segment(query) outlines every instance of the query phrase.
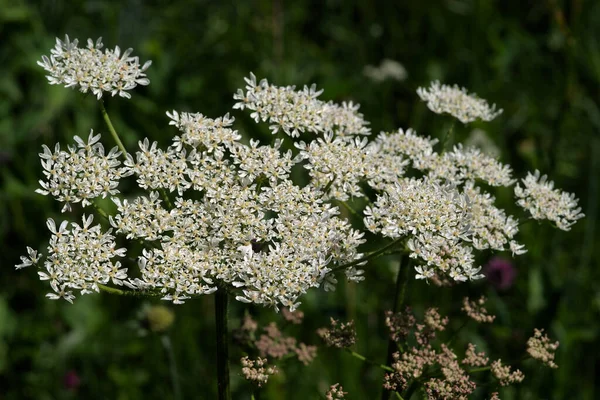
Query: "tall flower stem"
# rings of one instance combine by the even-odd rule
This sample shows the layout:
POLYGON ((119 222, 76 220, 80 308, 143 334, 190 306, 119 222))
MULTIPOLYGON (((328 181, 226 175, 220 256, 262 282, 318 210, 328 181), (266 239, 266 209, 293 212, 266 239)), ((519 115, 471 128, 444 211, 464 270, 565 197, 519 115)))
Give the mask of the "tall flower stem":
MULTIPOLYGON (((406 289, 409 276, 410 267, 410 263, 408 259, 408 254, 404 253, 401 257, 398 269, 395 288, 393 307, 392 309, 394 314, 400 311, 404 303, 406 289)), ((388 342, 386 361, 385 365, 390 366, 393 361, 393 355, 397 345, 391 338, 388 342)), ((390 392, 384 389, 381 398, 383 400, 388 400, 390 392)))
POLYGON ((341 270, 357 265, 375 258, 385 254, 385 253, 389 251, 397 245, 405 241, 405 237, 401 237, 388 244, 380 249, 367 254, 361 258, 332 268, 331 272, 335 272, 341 270))
POLYGON ((121 141, 119 136, 113 126, 104 104, 103 99, 98 102, 100 103, 101 111, 103 118, 107 125, 110 132, 118 147, 122 153, 123 157, 127 156, 127 152, 122 142, 121 141))
POLYGON ((216 331, 217 353, 217 370, 218 400, 230 400, 231 396, 230 391, 229 368, 228 327, 228 295, 225 288, 221 288, 215 292, 215 309, 216 331))
MULTIPOLYGON (((107 125, 110 132, 118 147, 122 154, 122 157, 126 158, 128 154, 121 140, 112 123, 104 104, 103 99, 98 102, 100 103, 101 111, 104 120, 107 125)), ((164 188, 158 188, 161 194, 165 203, 169 209, 173 208, 172 204, 164 188)))

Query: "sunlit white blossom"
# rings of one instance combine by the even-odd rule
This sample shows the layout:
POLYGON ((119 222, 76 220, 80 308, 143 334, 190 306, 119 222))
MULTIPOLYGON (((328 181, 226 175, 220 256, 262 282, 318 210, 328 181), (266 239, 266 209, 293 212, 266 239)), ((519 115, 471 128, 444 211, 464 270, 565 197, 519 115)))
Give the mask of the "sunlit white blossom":
POLYGON ((126 248, 117 248, 111 230, 103 232, 100 225, 92 225, 93 215, 83 216, 81 225, 74 222, 63 221, 58 227, 53 219, 47 219, 47 226, 52 234, 50 240, 45 261, 40 266, 37 253, 28 249, 29 255, 24 264, 37 265, 39 269, 38 274, 41 280, 48 280, 54 292, 46 296, 52 299, 64 299, 70 302, 75 298, 74 291, 78 291, 81 295, 99 291, 98 285, 110 283, 121 286, 127 278, 127 268, 122 267, 120 261, 111 261, 117 257, 125 257, 126 248))
POLYGON ((547 175, 541 175, 537 169, 533 174, 529 172, 525 179, 522 179, 523 187, 518 184, 515 188, 515 195, 518 199, 517 204, 530 212, 533 218, 538 220, 547 219, 555 223, 558 228, 567 231, 579 219, 584 217, 575 195, 554 188, 554 182, 547 180, 547 175))
POLYGON ((457 85, 451 86, 442 84, 438 81, 433 81, 428 89, 421 87, 417 89, 417 93, 422 100, 426 102, 429 109, 438 114, 448 113, 465 124, 480 119, 486 121, 491 121, 501 114, 503 110, 497 110, 495 105, 490 106, 486 101, 478 97, 474 94, 469 94, 465 88, 461 88, 457 85))
POLYGON ((47 77, 50 84, 64 85, 66 87, 78 87, 80 91, 85 93, 91 91, 99 100, 105 92, 127 98, 132 96, 127 92, 139 85, 149 85, 149 80, 144 73, 151 64, 149 60, 140 67, 139 57, 131 57, 132 49, 127 49, 122 54, 120 49, 117 45, 114 50, 108 49, 102 52, 103 45, 101 37, 95 42, 88 38, 87 48, 79 48, 77 39, 71 41, 67 35, 64 40, 56 39, 56 44, 49 57, 43 55, 42 60, 37 63, 49 73, 47 77))
POLYGON ((72 204, 81 202, 83 206, 91 205, 91 200, 97 197, 111 196, 119 193, 117 188, 121 177, 130 176, 132 172, 123 167, 119 168, 121 163, 118 159, 120 153, 115 146, 106 156, 104 146, 100 142, 101 134, 94 135, 92 130, 86 142, 77 136, 73 137, 78 146, 68 146, 67 151, 61 150, 57 143, 53 153, 46 145, 42 145, 44 152, 39 154, 44 171, 43 172, 47 179, 39 181, 41 188, 35 191, 40 194, 52 196, 64 204, 62 212, 70 210, 72 204))
POLYGON ((246 93, 240 88, 233 98, 239 102, 234 105, 234 109, 247 109, 252 111, 251 116, 256 122, 263 121, 268 121, 272 132, 276 134, 280 128, 287 134, 293 137, 299 136, 301 132, 310 132, 314 133, 333 132, 338 136, 359 135, 370 135, 370 129, 362 114, 358 113, 358 106, 351 103, 336 104, 332 102, 323 102, 317 98, 324 92, 316 89, 316 85, 306 86, 301 90, 296 90, 294 86, 279 87, 271 84, 264 78, 258 82, 255 75, 251 73, 250 77, 246 78, 246 93))

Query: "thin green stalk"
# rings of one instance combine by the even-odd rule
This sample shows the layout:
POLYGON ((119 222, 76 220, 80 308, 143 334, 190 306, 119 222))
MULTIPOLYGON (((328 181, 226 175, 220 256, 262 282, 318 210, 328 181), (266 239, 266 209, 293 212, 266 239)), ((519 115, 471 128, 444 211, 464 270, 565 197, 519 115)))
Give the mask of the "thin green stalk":
POLYGON ((449 130, 447 131, 442 144, 443 148, 443 152, 445 152, 453 142, 453 138, 455 122, 454 119, 451 123, 449 130))
POLYGON ((175 361, 175 357, 171 341, 169 336, 166 334, 161 337, 162 343, 164 347, 168 357, 172 383, 173 389, 173 396, 175 400, 181 399, 181 391, 179 382, 179 378, 177 369, 177 365, 175 361))
POLYGON ((331 272, 335 272, 341 270, 360 264, 364 262, 375 258, 382 255, 391 248, 404 241, 404 238, 399 238, 383 247, 380 249, 370 253, 361 258, 357 260, 352 261, 333 268, 331 272))
POLYGON ((217 360, 217 370, 218 400, 231 400, 229 369, 228 326, 228 295, 225 288, 220 288, 215 294, 215 310, 216 328, 217 360))
POLYGON ((113 138, 117 144, 124 158, 127 154, 127 152, 116 131, 105 108, 103 100, 102 99, 98 102, 100 103, 101 111, 103 117, 113 138))
POLYGON ((159 296, 159 294, 146 291, 127 290, 123 290, 107 286, 102 284, 97 284, 98 288, 103 291, 112 294, 124 296, 139 297, 155 297, 159 296))
POLYGON ((368 359, 364 356, 349 349, 346 349, 347 352, 354 357, 360 360, 369 364, 371 364, 389 372, 394 372, 394 370, 390 367, 386 365, 380 364, 374 361, 368 359))
MULTIPOLYGON (((99 102, 100 104, 102 116, 106 123, 111 134, 122 154, 121 155, 125 158, 128 154, 121 140, 112 123, 104 104, 102 98, 99 102)), ((159 188, 160 193, 168 208, 171 209, 173 208, 172 204, 164 188, 159 188)))
MULTIPOLYGON (((401 257, 398 269, 395 288, 393 308, 393 313, 400 311, 404 303, 406 288, 409 276, 410 266, 410 262, 408 262, 408 256, 405 252, 401 257)), ((397 347, 395 340, 389 339, 386 360, 386 365, 391 365, 393 361, 393 355, 397 347)), ((384 400, 388 399, 390 392, 384 389, 382 392, 381 399, 384 400)))

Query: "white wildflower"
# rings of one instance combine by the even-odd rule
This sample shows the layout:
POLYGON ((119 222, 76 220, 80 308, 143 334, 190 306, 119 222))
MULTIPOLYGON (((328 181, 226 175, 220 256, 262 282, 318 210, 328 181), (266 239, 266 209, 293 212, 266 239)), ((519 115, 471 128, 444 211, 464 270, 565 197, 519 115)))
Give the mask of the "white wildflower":
POLYGON ((443 85, 438 81, 433 81, 429 88, 418 87, 417 93, 422 100, 427 102, 427 105, 430 110, 438 114, 448 113, 465 124, 480 119, 486 121, 492 120, 502 113, 503 110, 497 110, 495 105, 490 106, 486 101, 473 94, 469 94, 465 88, 460 88, 456 85, 452 86, 447 85, 443 85))
POLYGON ((280 87, 269 84, 267 80, 263 78, 258 84, 254 74, 250 74, 250 78, 244 78, 247 84, 245 93, 240 88, 233 98, 239 101, 234 105, 234 109, 248 109, 252 111, 251 116, 256 122, 263 121, 268 121, 272 132, 277 133, 280 128, 291 137, 297 137, 303 132, 321 133, 326 132, 334 132, 338 136, 359 135, 367 135, 371 133, 367 123, 358 111, 359 106, 351 103, 344 103, 340 106, 331 102, 327 103, 318 99, 323 90, 317 90, 315 84, 297 91, 294 86, 280 87))
POLYGON ((140 67, 139 57, 129 57, 133 49, 128 49, 121 53, 121 49, 117 45, 114 50, 106 49, 103 53, 101 50, 103 46, 101 37, 95 42, 88 38, 87 48, 79 48, 77 39, 71 41, 66 35, 64 41, 57 38, 55 48, 51 50, 50 57, 45 56, 37 63, 49 73, 47 77, 50 84, 58 84, 67 87, 78 87, 80 91, 85 93, 90 91, 100 99, 105 92, 127 98, 132 96, 127 92, 139 85, 149 85, 149 80, 144 73, 151 64, 150 60, 140 67))
POLYGON ((57 200, 64 203, 63 212, 71 209, 71 204, 81 202, 83 206, 91 205, 91 200, 99 196, 103 198, 119 193, 117 188, 121 177, 131 175, 132 172, 124 168, 118 168, 121 162, 117 159, 120 153, 115 146, 106 156, 103 146, 100 142, 100 134, 94 135, 92 130, 86 143, 76 135, 74 138, 78 146, 69 146, 67 151, 61 151, 58 143, 53 152, 44 144, 43 151, 40 155, 43 172, 47 179, 46 181, 40 180, 41 189, 35 191, 40 194, 53 196, 57 200))
POLYGON ((522 180, 523 188, 518 183, 515 189, 515 194, 518 199, 517 204, 530 212, 533 218, 538 220, 547 219, 555 223, 558 228, 567 231, 579 219, 585 217, 578 206, 578 199, 572 194, 564 192, 558 189, 554 189, 554 182, 547 180, 547 175, 541 175, 537 169, 533 174, 529 172, 526 178, 522 180))

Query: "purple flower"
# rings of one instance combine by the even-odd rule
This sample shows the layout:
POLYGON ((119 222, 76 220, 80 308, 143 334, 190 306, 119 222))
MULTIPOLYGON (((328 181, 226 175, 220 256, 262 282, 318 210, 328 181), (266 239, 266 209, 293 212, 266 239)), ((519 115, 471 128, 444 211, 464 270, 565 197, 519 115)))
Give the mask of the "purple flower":
POLYGON ((63 377, 63 384, 66 389, 71 390, 76 390, 79 386, 81 382, 81 380, 79 376, 75 370, 68 370, 63 377))
POLYGON ((484 273, 488 281, 498 290, 507 290, 512 286, 517 273, 515 267, 509 260, 499 257, 491 258, 484 268, 484 273))

